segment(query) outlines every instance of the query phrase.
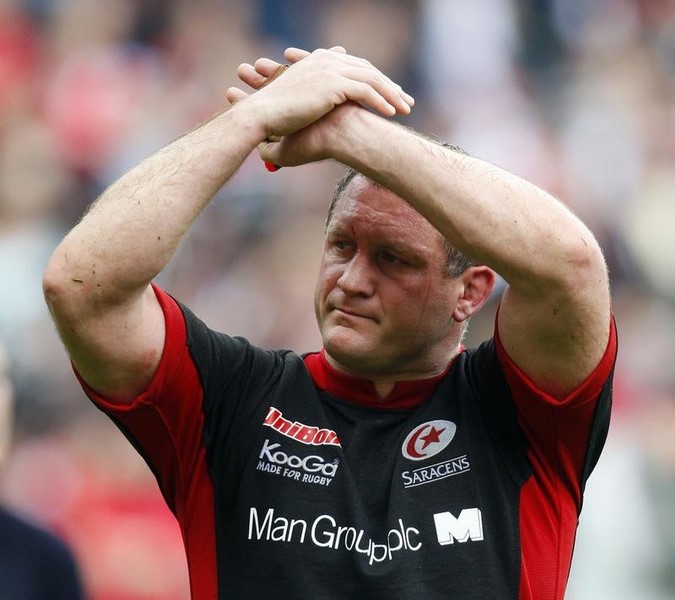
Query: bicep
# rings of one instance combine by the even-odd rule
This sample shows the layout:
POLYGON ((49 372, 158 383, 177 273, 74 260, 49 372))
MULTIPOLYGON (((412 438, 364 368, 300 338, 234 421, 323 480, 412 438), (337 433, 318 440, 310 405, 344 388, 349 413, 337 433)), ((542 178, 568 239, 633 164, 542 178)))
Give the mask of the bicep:
POLYGON ((149 385, 161 359, 166 332, 163 312, 152 287, 148 286, 141 296, 128 304, 106 308, 88 318, 65 323, 55 320, 61 336, 79 375, 94 391, 111 401, 123 404, 129 403, 149 385))
POLYGON ((596 367, 606 350, 610 332, 610 299, 606 272, 599 268, 593 276, 584 281, 580 279, 575 286, 548 289, 544 286, 536 293, 530 289, 523 291, 515 287, 507 287, 501 303, 497 320, 498 333, 503 346, 508 355, 539 389, 561 399, 581 384, 596 367))

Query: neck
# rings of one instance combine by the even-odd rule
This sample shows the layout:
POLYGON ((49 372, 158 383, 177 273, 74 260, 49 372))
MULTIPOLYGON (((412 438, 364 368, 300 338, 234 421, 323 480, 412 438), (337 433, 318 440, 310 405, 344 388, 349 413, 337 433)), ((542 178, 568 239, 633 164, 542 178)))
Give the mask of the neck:
POLYGON ((372 380, 373 386, 379 397, 383 399, 389 396, 395 386, 396 382, 386 382, 382 381, 372 380))
POLYGON ((447 370, 448 365, 461 350, 461 346, 458 345, 454 350, 442 359, 435 363, 427 369, 412 372, 400 372, 387 375, 375 374, 348 368, 335 359, 324 349, 324 354, 327 361, 334 369, 352 377, 369 381, 372 383, 374 389, 379 397, 383 399, 387 398, 394 389, 397 383, 403 381, 413 381, 430 379, 439 375, 447 370))

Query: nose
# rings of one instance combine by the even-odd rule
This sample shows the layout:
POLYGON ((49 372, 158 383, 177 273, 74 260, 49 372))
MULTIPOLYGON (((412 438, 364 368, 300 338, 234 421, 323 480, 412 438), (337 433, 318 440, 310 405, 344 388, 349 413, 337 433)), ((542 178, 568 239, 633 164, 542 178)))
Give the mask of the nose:
POLYGON ((374 268, 369 259, 365 254, 359 251, 355 253, 349 261, 344 266, 341 274, 337 280, 337 286, 347 295, 358 295, 369 296, 374 292, 375 286, 375 275, 374 268))

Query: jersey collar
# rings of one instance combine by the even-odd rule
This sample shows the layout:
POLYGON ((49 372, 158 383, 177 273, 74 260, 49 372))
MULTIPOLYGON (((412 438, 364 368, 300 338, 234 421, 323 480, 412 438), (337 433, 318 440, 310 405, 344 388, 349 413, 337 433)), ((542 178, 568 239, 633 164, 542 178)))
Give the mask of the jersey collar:
POLYGON ((451 364, 439 375, 426 379, 397 382, 388 396, 382 399, 378 394, 373 384, 370 380, 358 378, 338 370, 329 363, 325 355, 325 349, 319 352, 311 353, 304 356, 304 361, 313 380, 318 389, 325 391, 345 401, 365 406, 401 410, 412 410, 432 395, 440 382, 447 373, 451 364))

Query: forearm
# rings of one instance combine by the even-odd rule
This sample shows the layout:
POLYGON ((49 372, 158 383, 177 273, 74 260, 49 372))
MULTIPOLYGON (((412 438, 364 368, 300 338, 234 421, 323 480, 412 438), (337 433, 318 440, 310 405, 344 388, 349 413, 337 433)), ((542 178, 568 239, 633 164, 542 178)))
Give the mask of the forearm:
POLYGON ((218 190, 229 178, 262 138, 246 111, 233 107, 149 157, 109 187, 54 252, 45 276, 45 288, 67 298, 85 301, 93 307, 125 301, 128 297, 140 294, 171 259, 188 228, 218 190))
POLYGON ((286 56, 296 64, 282 77, 267 86, 279 63, 262 59, 256 62, 262 73, 258 73, 251 65, 241 65, 239 71, 241 79, 259 91, 250 95, 237 88, 229 88, 227 96, 234 106, 143 162, 105 192, 90 212, 57 249, 47 271, 45 285, 48 298, 56 292, 81 298, 84 290, 91 301, 109 303, 141 292, 152 278, 167 264, 190 225, 216 192, 257 145, 265 140, 292 135, 319 120, 338 104, 356 102, 387 115, 409 111, 412 99, 367 62, 347 56, 344 51, 320 50, 313 53, 289 49, 286 56))
POLYGON ((508 353, 538 387, 559 398, 563 398, 589 375, 603 355, 608 340, 610 310, 608 276, 601 249, 590 231, 562 203, 529 182, 485 162, 443 147, 391 122, 362 111, 355 112, 348 122, 342 123, 339 147, 331 148, 334 157, 388 188, 407 201, 433 224, 449 242, 478 263, 489 266, 509 283, 499 311, 499 334, 508 353))
POLYGON ((588 251, 598 250, 591 233, 563 204, 533 184, 484 161, 454 151, 384 119, 359 111, 340 137, 340 148, 335 151, 335 157, 393 191, 406 200, 422 214, 454 245, 476 261, 491 267, 513 285, 520 287, 547 285, 574 272, 574 261, 586 260, 588 251))
POLYGON ((163 313, 149 283, 168 263, 191 224, 223 184, 262 141, 290 135, 321 119, 340 103, 355 101, 387 115, 409 111, 412 99, 372 66, 341 51, 321 50, 311 54, 291 49, 285 55, 294 64, 285 75, 266 86, 279 64, 262 58, 254 66, 244 64, 238 69, 241 79, 256 91, 250 94, 233 87, 225 94, 232 107, 150 157, 111 186, 57 248, 46 269, 43 282, 46 299, 64 343, 81 375, 94 390, 121 403, 130 401, 150 383, 163 351, 166 331, 163 313))

